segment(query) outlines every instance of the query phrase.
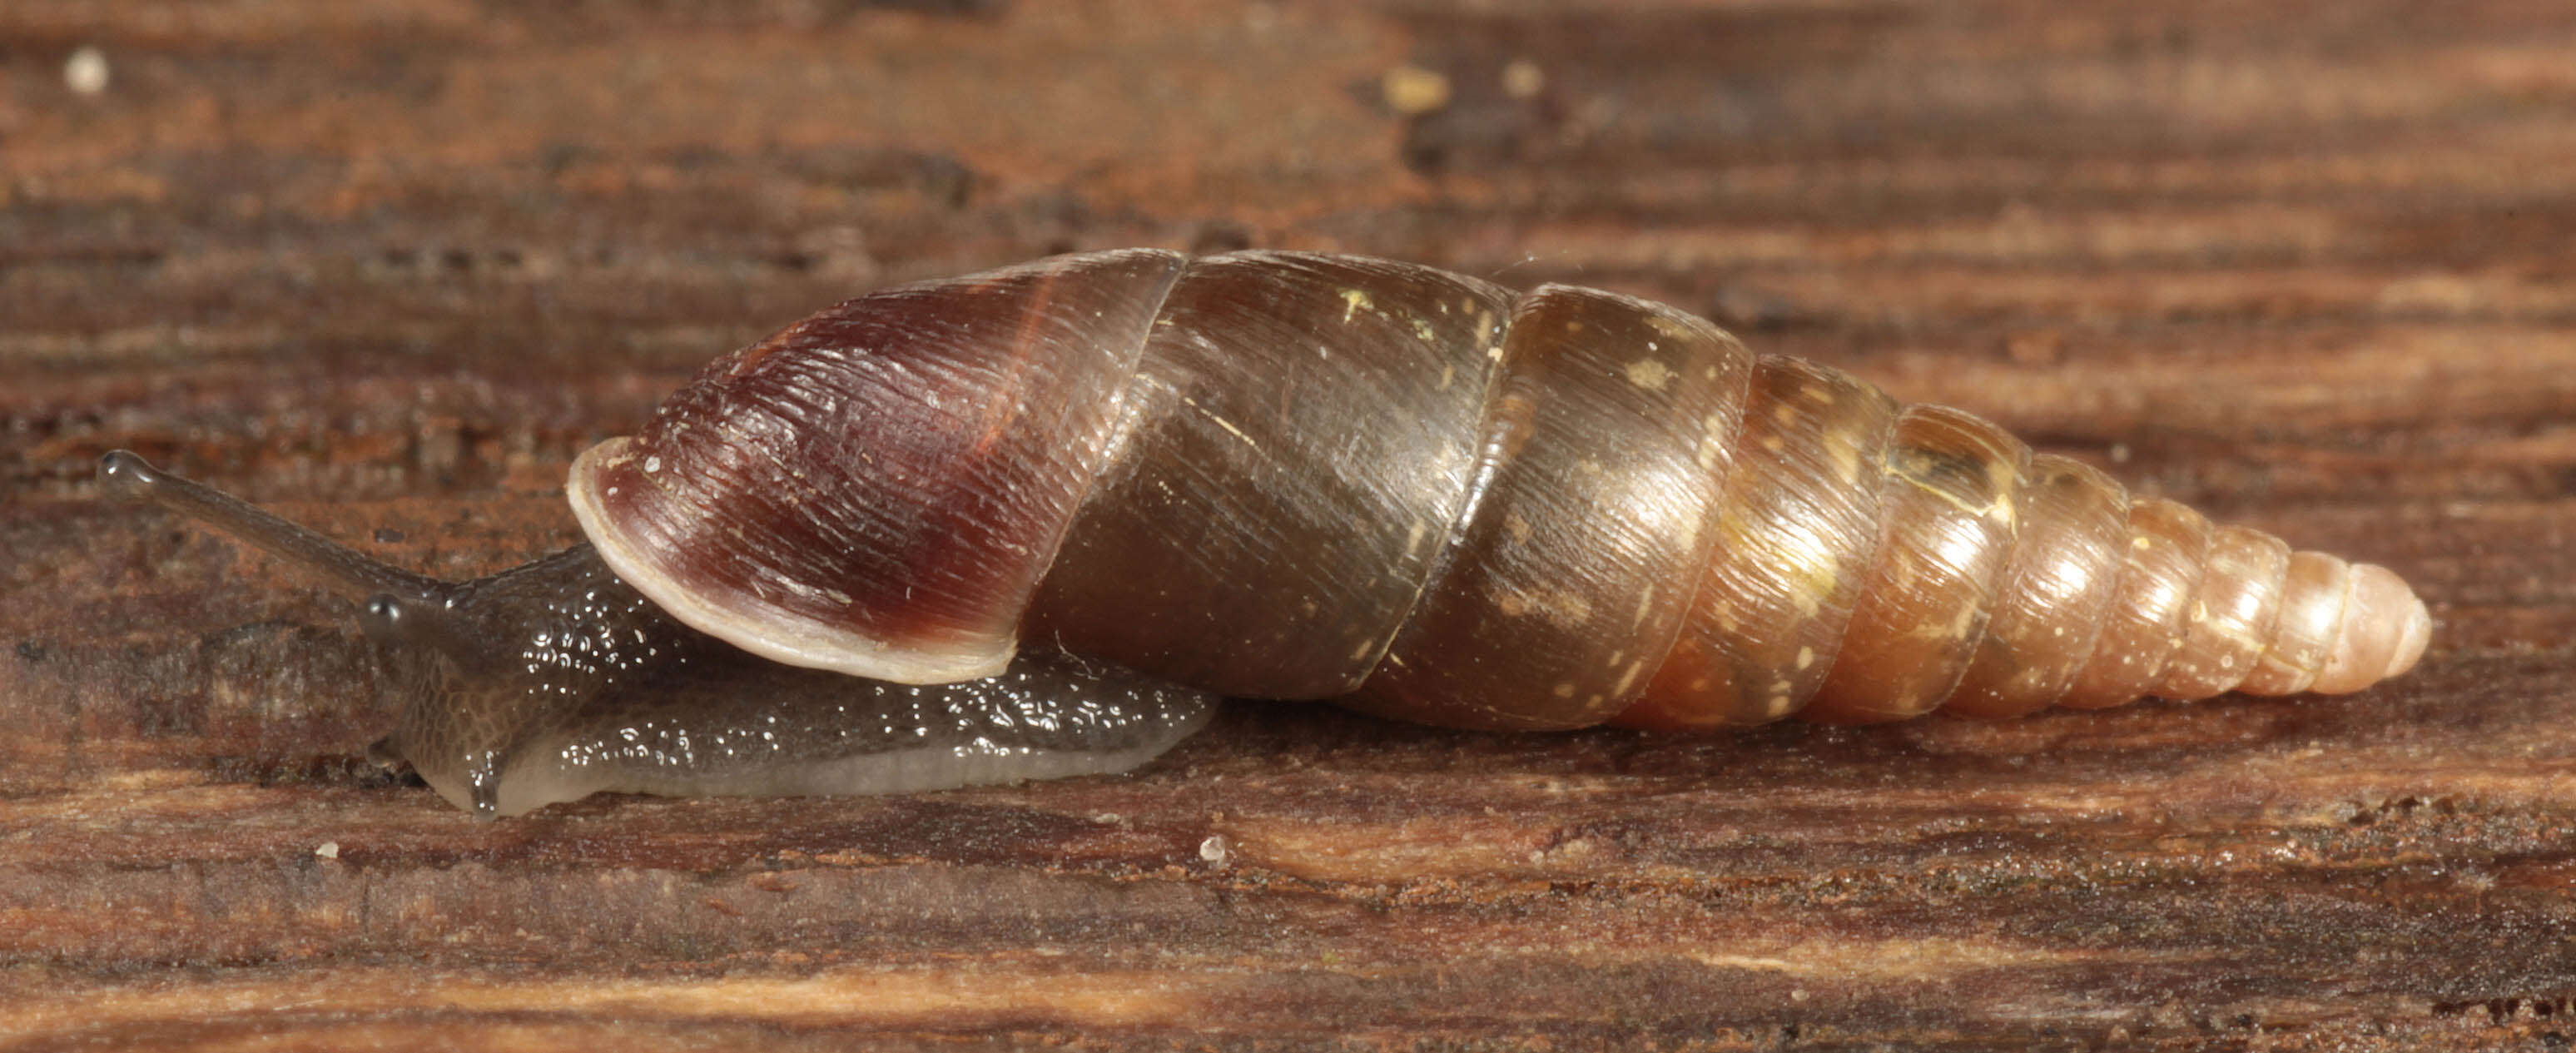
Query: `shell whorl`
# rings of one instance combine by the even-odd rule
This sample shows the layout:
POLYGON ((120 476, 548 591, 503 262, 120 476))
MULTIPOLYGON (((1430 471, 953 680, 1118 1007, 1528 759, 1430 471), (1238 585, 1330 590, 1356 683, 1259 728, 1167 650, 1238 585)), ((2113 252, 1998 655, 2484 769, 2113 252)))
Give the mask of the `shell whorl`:
POLYGON ((1198 258, 1137 250, 1071 256, 854 299, 713 363, 638 434, 585 453, 569 485, 577 515, 610 567, 682 622, 789 663, 917 683, 982 675, 1010 656, 1020 633, 1195 686, 1248 697, 1329 698, 1391 716, 1471 727, 1533 729, 1595 724, 1702 729, 1798 716, 1841 723, 1899 719, 1942 707, 1978 717, 2169 696, 2354 690, 2413 665, 2431 630, 2425 608, 2392 573, 2307 552, 2159 499, 2134 499, 2093 468, 2030 449, 1978 417, 1936 406, 1908 407, 1832 368, 1749 352, 1706 321, 1660 304, 1556 285, 1518 294, 1467 276, 1360 257, 1258 252, 1198 258))

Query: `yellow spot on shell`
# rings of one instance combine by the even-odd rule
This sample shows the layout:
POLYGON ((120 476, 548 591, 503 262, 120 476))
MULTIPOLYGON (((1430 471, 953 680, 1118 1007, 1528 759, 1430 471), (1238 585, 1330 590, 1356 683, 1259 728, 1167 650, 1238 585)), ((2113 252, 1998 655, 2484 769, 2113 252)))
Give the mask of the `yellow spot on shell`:
POLYGON ((1822 596, 1832 590, 1837 576, 1831 568, 1811 568, 1804 587, 1793 591, 1787 596, 1802 618, 1813 619, 1820 613, 1822 596))
POLYGON ((1592 612, 1588 601, 1573 591, 1560 588, 1541 587, 1529 590, 1514 589, 1494 591, 1492 601, 1497 612, 1507 617, 1535 614, 1555 623, 1572 628, 1581 626, 1591 618, 1592 612))
POLYGON ((1847 484, 1855 483, 1859 480, 1862 469, 1861 445, 1862 439, 1855 429, 1846 427, 1837 429, 1826 438, 1826 451, 1833 462, 1839 478, 1847 484))
POLYGON ((1345 313, 1342 321, 1347 325, 1354 320, 1356 312, 1363 308, 1373 308, 1372 302, 1366 291, 1355 288, 1345 288, 1340 294, 1345 304, 1345 313))
POLYGON ((1988 460, 1985 466, 1990 491, 1995 495, 1986 512, 1998 524, 2011 528, 2016 522, 2017 512, 2014 496, 2019 479, 2019 474, 2015 465, 2002 459, 1988 460))
POLYGON ((1625 368, 1626 377, 1633 386, 1658 391, 1668 389, 1674 378, 1674 373, 1664 362, 1650 358, 1644 358, 1628 364, 1625 368))
POLYGON ((1982 606, 1973 603, 1962 606, 1946 631, 1934 638, 1962 642, 1972 639, 1978 634, 1983 613, 1982 606))
POLYGON ((1644 672, 1644 661, 1640 659, 1629 664, 1625 669, 1613 689, 1613 694, 1625 696, 1644 672))
POLYGON ((1559 589, 1550 597, 1549 612, 1555 619, 1567 624, 1576 624, 1590 620, 1591 612, 1588 602, 1572 591, 1559 589))
POLYGON ((1561 682, 1553 688, 1552 693, 1557 697, 1563 699, 1573 698, 1576 688, 1572 682, 1561 682))
POLYGON ((1182 401, 1217 426, 1255 449, 1259 448, 1256 440, 1231 422, 1195 402, 1194 399, 1184 396, 1182 401))

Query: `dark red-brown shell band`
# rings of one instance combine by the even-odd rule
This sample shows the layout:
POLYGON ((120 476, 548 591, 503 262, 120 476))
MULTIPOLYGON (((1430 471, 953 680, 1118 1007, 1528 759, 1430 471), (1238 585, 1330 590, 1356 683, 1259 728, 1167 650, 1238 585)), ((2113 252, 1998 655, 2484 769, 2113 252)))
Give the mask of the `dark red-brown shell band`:
POLYGON ((1015 650, 1019 618, 1116 437, 1123 401, 1146 335, 1184 258, 1168 251, 1135 250, 1056 258, 965 278, 890 289, 846 302, 717 361, 664 404, 640 434, 595 446, 576 463, 568 489, 580 523, 613 570, 682 622, 780 662, 916 683, 958 680, 996 673, 1015 650))

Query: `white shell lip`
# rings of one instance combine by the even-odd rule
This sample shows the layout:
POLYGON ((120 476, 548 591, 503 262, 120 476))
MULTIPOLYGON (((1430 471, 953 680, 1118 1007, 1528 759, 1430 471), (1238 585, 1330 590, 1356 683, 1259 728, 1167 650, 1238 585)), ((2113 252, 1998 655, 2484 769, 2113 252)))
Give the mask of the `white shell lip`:
POLYGON ((719 604, 679 585, 656 567, 609 518, 592 486, 596 466, 623 455, 632 438, 620 436, 586 450, 573 465, 566 486, 567 499, 583 531, 611 571, 680 622, 763 658, 794 666, 830 670, 854 676, 906 684, 939 684, 986 678, 1002 673, 1017 650, 1016 634, 1000 636, 987 645, 935 649, 889 641, 839 627, 767 611, 746 610, 719 604))

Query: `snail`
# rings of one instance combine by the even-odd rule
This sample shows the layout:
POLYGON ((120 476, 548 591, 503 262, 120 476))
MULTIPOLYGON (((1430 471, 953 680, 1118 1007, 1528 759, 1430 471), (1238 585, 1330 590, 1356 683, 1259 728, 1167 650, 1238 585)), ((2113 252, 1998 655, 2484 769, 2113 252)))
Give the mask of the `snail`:
POLYGON ((2126 491, 2088 465, 2031 449, 1969 413, 1896 401, 1846 374, 1794 358, 1754 355, 1712 323, 1663 304, 1558 284, 1523 293, 1434 268, 1353 256, 1257 251, 1203 257, 1133 249, 1079 254, 875 292, 837 305, 711 363, 641 429, 581 454, 566 489, 588 543, 487 578, 454 584, 400 571, 119 451, 102 460, 104 486, 202 519, 311 569, 352 597, 405 704, 378 752, 407 761, 446 800, 489 818, 607 790, 682 795, 901 791, 1130 769, 1200 727, 1219 696, 1328 700, 1388 717, 1466 728, 1716 730, 1790 717, 1860 724, 1944 711, 1981 718, 2160 697, 2353 692, 2414 665, 2432 630, 2426 608, 2399 578, 2126 491))

